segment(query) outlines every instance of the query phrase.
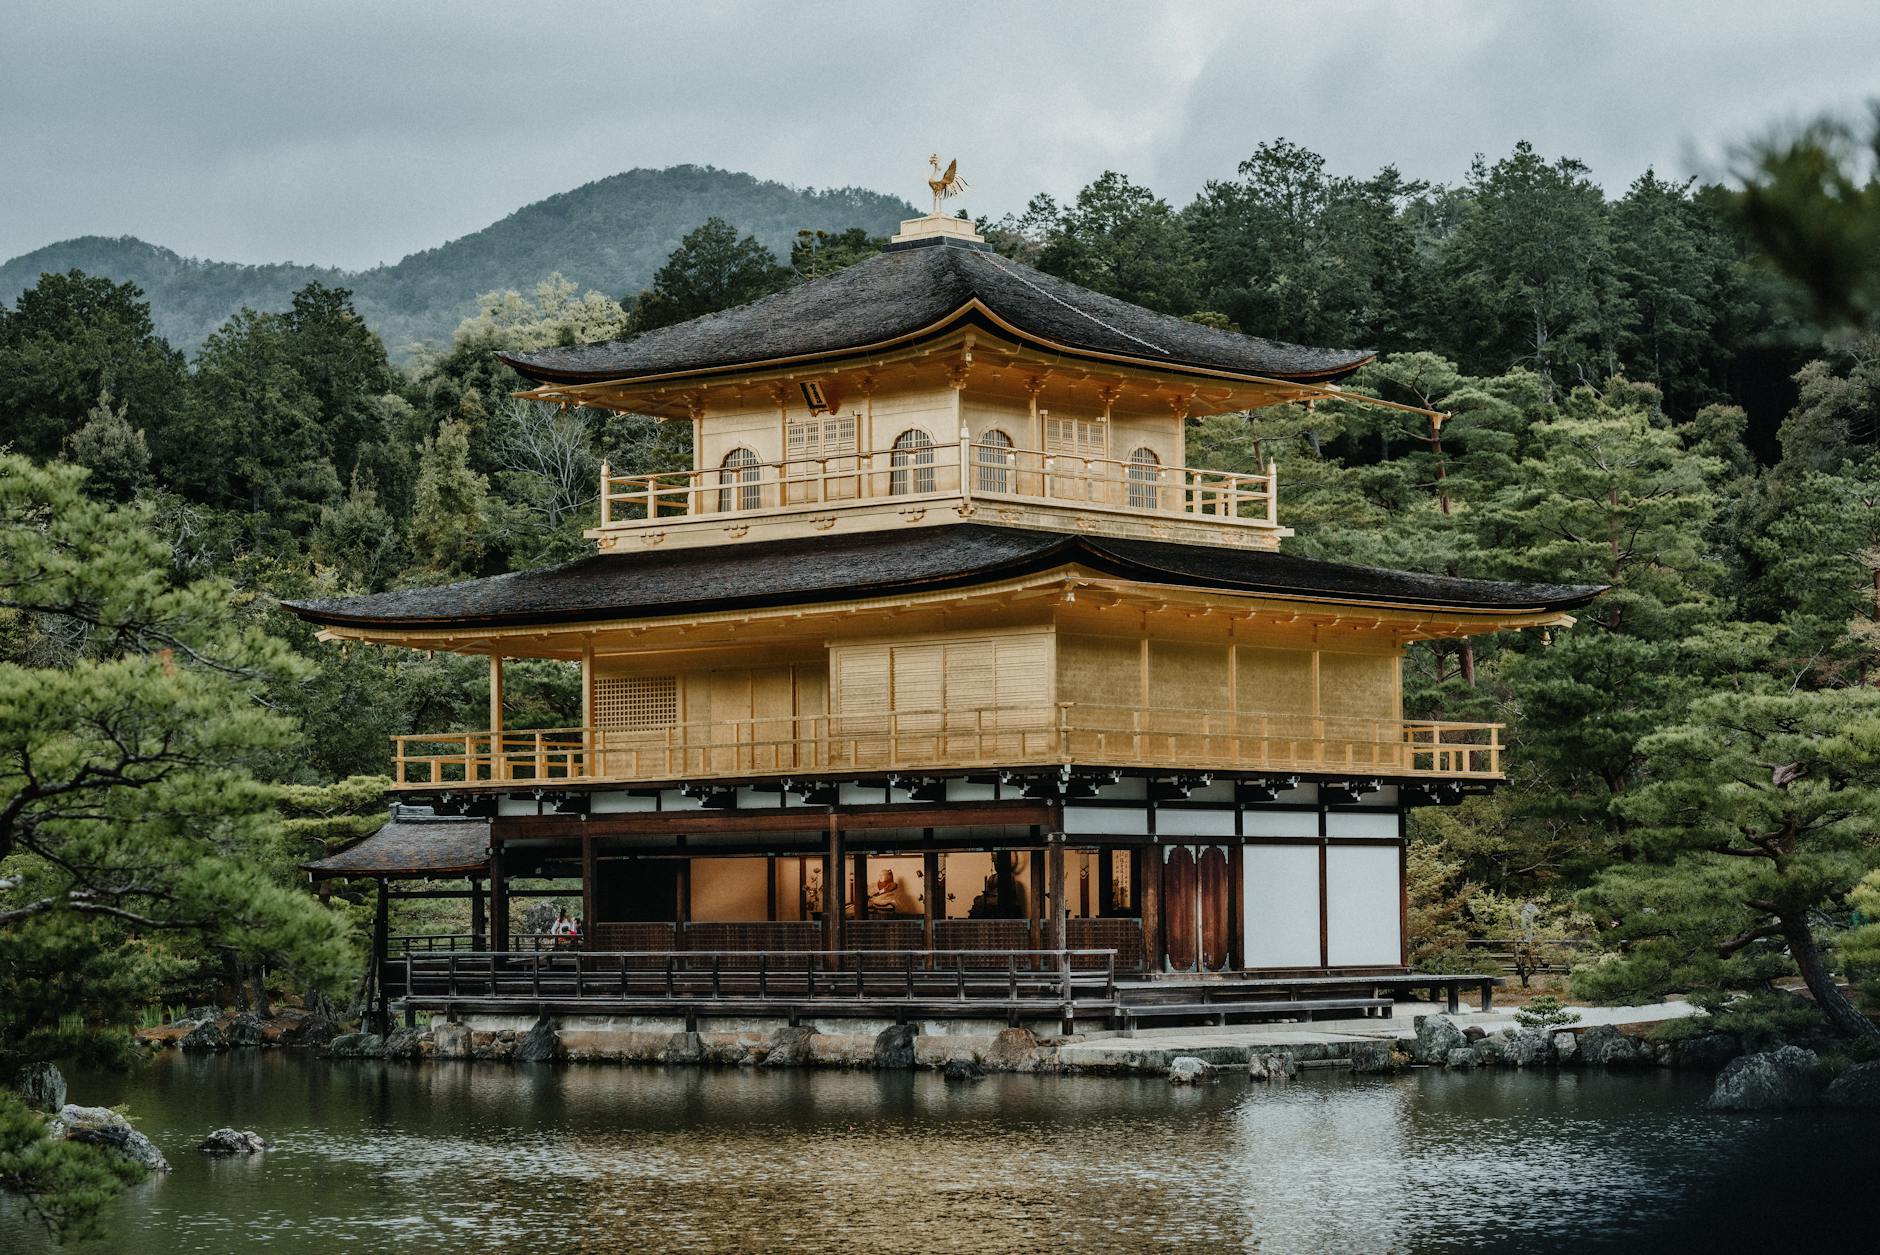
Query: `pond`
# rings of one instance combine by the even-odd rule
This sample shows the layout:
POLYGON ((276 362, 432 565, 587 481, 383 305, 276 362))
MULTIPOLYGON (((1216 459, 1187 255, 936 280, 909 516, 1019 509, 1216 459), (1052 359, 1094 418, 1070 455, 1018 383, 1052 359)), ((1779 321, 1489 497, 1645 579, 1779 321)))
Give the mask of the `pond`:
MULTIPOLYGON (((1707 1078, 1676 1073, 1415 1073, 1370 1078, 1323 1072, 1274 1086, 1235 1079, 1194 1091, 1151 1080, 1001 1076, 962 1086, 929 1074, 325 1062, 283 1052, 243 1052, 221 1057, 161 1056, 130 1074, 72 1074, 72 1101, 127 1107, 175 1165, 112 1206, 109 1241, 67 1249, 170 1252, 383 1250, 948 1251, 1207 1249, 1266 1251, 1736 1250, 1761 1245, 1869 1249, 1876 1124, 1867 1116, 1822 1111, 1759 1117, 1706 1112, 1707 1078), (258 1130, 277 1144, 268 1154, 230 1161, 197 1154, 194 1143, 221 1124, 258 1130)), ((51 1249, 27 1221, 0 1216, 0 1251, 51 1249)))

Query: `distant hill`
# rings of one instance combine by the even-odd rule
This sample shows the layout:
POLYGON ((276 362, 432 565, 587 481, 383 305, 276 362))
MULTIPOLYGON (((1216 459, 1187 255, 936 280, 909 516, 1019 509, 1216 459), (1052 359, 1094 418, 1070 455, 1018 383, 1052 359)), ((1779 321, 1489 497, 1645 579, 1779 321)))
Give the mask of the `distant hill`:
POLYGON ((194 259, 132 237, 80 237, 48 245, 0 265, 0 302, 11 303, 44 272, 78 269, 139 285, 151 303, 156 328, 173 344, 191 354, 226 318, 244 305, 259 309, 285 309, 294 291, 312 280, 353 289, 357 308, 397 357, 413 342, 444 343, 483 291, 510 288, 526 291, 557 270, 578 285, 618 297, 641 290, 686 232, 714 214, 759 239, 784 259, 798 229, 842 230, 855 225, 882 235, 918 211, 901 199, 859 188, 801 189, 709 167, 677 166, 662 170, 634 169, 531 204, 481 230, 386 266, 356 272, 292 263, 249 265, 194 259))

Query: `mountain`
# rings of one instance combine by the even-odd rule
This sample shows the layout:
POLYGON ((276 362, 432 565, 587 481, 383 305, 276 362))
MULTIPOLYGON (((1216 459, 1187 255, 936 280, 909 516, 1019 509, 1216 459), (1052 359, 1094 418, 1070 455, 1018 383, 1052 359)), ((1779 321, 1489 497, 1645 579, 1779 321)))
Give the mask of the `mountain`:
POLYGON ((535 202, 470 235, 410 255, 393 265, 355 271, 290 263, 245 265, 186 257, 133 237, 80 237, 48 245, 0 264, 0 302, 10 304, 44 272, 74 269, 138 284, 150 302, 157 329, 173 344, 190 353, 236 309, 285 309, 294 291, 313 280, 354 290, 356 308, 398 357, 416 342, 445 343, 460 320, 473 312, 478 294, 509 287, 525 292, 557 270, 580 286, 620 297, 640 291, 687 231, 716 214, 786 258, 798 229, 840 231, 856 225, 882 235, 918 211, 899 198, 858 188, 802 189, 714 168, 685 165, 660 170, 635 169, 535 202))

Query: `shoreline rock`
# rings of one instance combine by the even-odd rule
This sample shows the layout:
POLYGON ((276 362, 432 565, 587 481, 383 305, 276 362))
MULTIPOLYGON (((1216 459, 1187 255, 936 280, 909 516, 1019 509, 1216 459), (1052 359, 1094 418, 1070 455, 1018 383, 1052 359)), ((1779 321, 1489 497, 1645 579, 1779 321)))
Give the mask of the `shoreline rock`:
POLYGON ((1819 1097, 1816 1075, 1820 1060, 1814 1052, 1789 1044, 1775 1051, 1744 1055, 1732 1061, 1720 1073, 1708 1105, 1713 1110, 1744 1111, 1777 1110, 1816 1105, 1819 1097))
POLYGON ((29 1108, 46 1113, 56 1113, 66 1105, 67 1085, 60 1070, 53 1063, 41 1061, 28 1064, 21 1068, 11 1083, 11 1087, 21 1098, 29 1108))
POLYGON ((210 1133, 197 1148, 204 1154, 221 1155, 254 1154, 271 1148, 271 1144, 252 1130, 240 1131, 225 1126, 210 1133))
POLYGON ((170 1168, 168 1161, 147 1137, 132 1126, 127 1118, 105 1107, 84 1107, 68 1104, 59 1110, 55 1137, 100 1146, 155 1172, 167 1172, 170 1168))

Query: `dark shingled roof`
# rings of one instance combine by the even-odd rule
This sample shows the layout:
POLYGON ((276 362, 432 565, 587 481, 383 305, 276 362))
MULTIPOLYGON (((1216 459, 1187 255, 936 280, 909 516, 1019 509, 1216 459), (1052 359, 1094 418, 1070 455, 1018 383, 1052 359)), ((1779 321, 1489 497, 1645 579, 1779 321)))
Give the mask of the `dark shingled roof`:
POLYGON ((396 817, 372 834, 337 854, 301 865, 317 877, 362 877, 453 876, 470 874, 487 870, 491 826, 488 820, 439 817, 401 807, 396 817))
POLYGON ((1053 277, 980 247, 940 240, 890 250, 839 272, 738 307, 617 341, 498 355, 523 375, 543 383, 579 383, 725 368, 757 362, 835 355, 952 324, 975 299, 1020 332, 1067 349, 1164 365, 1315 382, 1331 381, 1349 374, 1373 356, 1370 350, 1313 348, 1242 335, 1148 310, 1053 277))
POLYGON ((1567 610, 1584 604, 1603 590, 1598 586, 1506 583, 1370 568, 1275 553, 957 523, 945 526, 670 550, 598 554, 557 566, 446 585, 330 600, 284 603, 301 617, 322 624, 389 627, 522 625, 599 619, 652 617, 759 606, 810 604, 856 598, 902 595, 994 582, 1078 564, 1120 578, 1157 584, 1360 603, 1388 603, 1487 611, 1567 610))

